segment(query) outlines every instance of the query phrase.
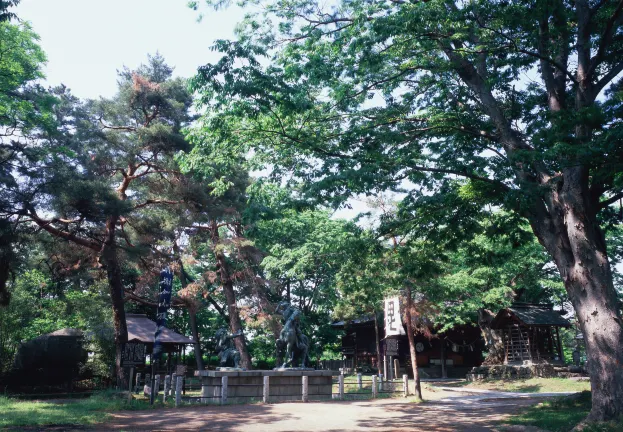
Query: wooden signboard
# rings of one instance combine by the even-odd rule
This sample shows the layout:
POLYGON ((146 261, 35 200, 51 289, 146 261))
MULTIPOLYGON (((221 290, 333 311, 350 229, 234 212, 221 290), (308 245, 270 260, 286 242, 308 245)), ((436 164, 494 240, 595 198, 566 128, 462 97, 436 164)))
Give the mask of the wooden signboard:
POLYGON ((145 364, 146 350, 144 344, 139 342, 129 342, 124 344, 122 352, 122 366, 127 367, 141 366, 145 364))
POLYGON ((388 356, 397 356, 398 354, 398 340, 393 338, 386 338, 384 341, 385 355, 388 356))

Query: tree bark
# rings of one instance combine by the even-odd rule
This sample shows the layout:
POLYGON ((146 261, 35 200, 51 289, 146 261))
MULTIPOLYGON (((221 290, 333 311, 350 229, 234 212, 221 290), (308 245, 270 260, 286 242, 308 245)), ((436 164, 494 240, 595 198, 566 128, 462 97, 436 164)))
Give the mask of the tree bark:
POLYGON ((378 321, 377 313, 376 310, 373 311, 374 315, 375 336, 376 348, 377 366, 378 367, 380 372, 381 364, 381 358, 380 339, 378 321))
MULTIPOLYGON (((194 345, 194 353, 196 362, 197 370, 204 370, 203 355, 201 348, 197 322, 196 317, 196 310, 192 302, 188 308, 189 316, 189 323, 193 337, 194 345)), ((180 280, 182 288, 186 287, 190 281, 185 270, 180 257, 178 261, 180 266, 180 280)), ((174 245, 174 252, 179 255, 179 248, 176 242, 174 245)))
POLYGON ((200 345, 200 341, 196 317, 196 310, 192 307, 188 308, 189 316, 189 321, 193 337, 194 343, 194 351, 197 369, 198 370, 204 370, 204 365, 202 355, 202 351, 200 345))
POLYGON ((114 333, 115 337, 116 355, 115 365, 117 381, 117 385, 123 388, 127 388, 126 378, 121 363, 121 356, 123 345, 128 341, 127 326, 124 306, 123 289, 123 284, 117 252, 115 233, 116 224, 118 219, 118 215, 111 215, 106 222, 106 239, 102 247, 100 257, 100 262, 105 266, 108 280, 113 312, 114 333))
POLYGON ((406 317, 406 321, 407 335, 409 344, 410 354, 415 386, 415 395, 418 400, 423 400, 420 381, 419 372, 417 364, 417 353, 415 347, 414 334, 412 324, 412 318, 411 314, 412 300, 411 291, 410 287, 406 287, 406 309, 405 313, 406 317))
POLYGON ((490 311, 483 309, 479 309, 478 314, 478 323, 480 328, 488 351, 488 355, 483 362, 484 365, 499 365, 504 363, 505 357, 505 348, 501 332, 498 330, 491 329, 491 322, 494 316, 490 311))
MULTIPOLYGON (((215 256, 217 263, 217 270, 219 274, 226 299, 231 332, 236 333, 242 330, 241 322, 236 302, 236 298, 232 280, 229 273, 228 266, 225 255, 220 247, 219 241, 218 224, 213 220, 211 227, 212 242, 215 256)), ((241 337, 234 338, 235 344, 241 356, 240 363, 242 367, 249 370, 253 369, 244 334, 243 332, 241 337)))
POLYGON ((607 421, 623 415, 623 333, 621 312, 613 282, 610 264, 608 259, 605 240, 596 217, 597 211, 588 198, 588 170, 580 165, 564 169, 561 184, 548 196, 549 218, 530 221, 540 242, 553 257, 575 311, 586 345, 592 393, 592 407, 588 421, 607 421))

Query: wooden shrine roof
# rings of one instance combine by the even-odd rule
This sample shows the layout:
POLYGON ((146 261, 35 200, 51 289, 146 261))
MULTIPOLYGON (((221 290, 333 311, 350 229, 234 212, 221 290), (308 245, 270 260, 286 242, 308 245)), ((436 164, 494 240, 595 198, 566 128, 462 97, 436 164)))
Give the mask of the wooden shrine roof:
POLYGON ((562 316, 558 311, 554 311, 551 305, 516 303, 509 307, 501 310, 494 319, 491 324, 491 328, 498 328, 502 326, 504 321, 513 316, 523 324, 527 326, 547 326, 570 327, 570 322, 562 316))
MULTIPOLYGON (((144 343, 154 343, 156 327, 156 323, 143 314, 127 314, 126 319, 128 331, 128 342, 136 341, 144 343)), ((193 340, 170 329, 166 328, 161 333, 161 339, 162 344, 194 344, 193 340)))

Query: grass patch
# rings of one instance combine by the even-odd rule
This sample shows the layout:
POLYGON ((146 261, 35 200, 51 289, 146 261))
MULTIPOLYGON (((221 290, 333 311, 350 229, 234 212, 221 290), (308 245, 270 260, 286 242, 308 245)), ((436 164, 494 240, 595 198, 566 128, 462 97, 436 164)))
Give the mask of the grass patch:
POLYGON ((448 383, 434 383, 438 386, 449 387, 458 387, 510 392, 531 393, 566 392, 578 392, 590 390, 590 381, 581 381, 564 378, 531 378, 522 380, 487 380, 472 382, 464 381, 448 383))
POLYGON ((90 398, 69 400, 61 402, 41 401, 24 401, 0 396, 0 429, 13 429, 25 426, 90 425, 106 421, 110 412, 124 410, 137 410, 150 409, 163 406, 162 401, 152 406, 145 400, 134 400, 130 405, 125 397, 121 397, 120 393, 112 391, 104 391, 93 394, 90 398))
MULTIPOLYGON (((511 417, 506 423, 515 425, 534 426, 553 432, 568 432, 585 418, 589 413, 591 406, 591 396, 590 392, 586 391, 577 396, 565 398, 560 398, 550 401, 543 402, 535 406, 530 407, 520 414, 511 417)), ((623 432, 623 423, 610 423, 602 425, 593 425, 584 429, 583 432, 623 432)))

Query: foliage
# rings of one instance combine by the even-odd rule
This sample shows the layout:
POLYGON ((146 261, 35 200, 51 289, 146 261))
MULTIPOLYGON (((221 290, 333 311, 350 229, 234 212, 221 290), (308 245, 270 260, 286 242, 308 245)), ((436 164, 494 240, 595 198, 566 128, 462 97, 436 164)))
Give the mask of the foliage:
MULTIPOLYGON (((620 351, 623 331, 608 255, 613 247, 608 247, 603 231, 620 223, 612 205, 623 196, 623 150, 621 146, 621 39, 616 36, 623 26, 623 13, 618 2, 568 1, 377 1, 356 0, 325 4, 310 0, 273 0, 249 14, 238 30, 237 41, 217 41, 214 47, 222 53, 220 61, 201 67, 191 83, 206 111, 196 129, 205 142, 194 149, 195 157, 250 159, 249 166, 265 168, 272 177, 294 188, 302 188, 312 200, 338 206, 359 194, 373 194, 388 190, 403 194, 397 223, 402 226, 408 254, 419 256, 429 246, 455 247, 462 241, 484 233, 483 220, 500 209, 511 214, 516 226, 528 226, 555 263, 584 331, 595 386, 593 420, 621 414, 621 398, 613 396, 622 386, 606 372, 618 364, 609 350, 620 351)), ((421 281, 430 259, 402 261, 412 265, 410 279, 421 281)), ((507 226, 508 235, 518 232, 507 226)))
POLYGON ((88 348, 95 353, 84 367, 96 375, 106 377, 110 374, 110 364, 113 357, 112 340, 112 323, 108 307, 109 300, 107 291, 99 284, 86 285, 78 290, 70 280, 54 280, 50 274, 34 267, 17 276, 11 286, 12 301, 0 316, 0 372, 8 372, 13 364, 13 358, 21 342, 33 339, 41 335, 65 328, 76 328, 84 331, 88 348))
POLYGON ((10 297, 5 289, 10 272, 18 267, 19 260, 14 250, 24 233, 23 227, 10 224, 11 215, 20 210, 20 202, 24 194, 28 194, 27 182, 18 180, 35 174, 42 158, 46 154, 47 146, 27 146, 28 139, 42 130, 49 131, 52 124, 50 106, 54 99, 39 87, 37 83, 43 76, 41 69, 45 60, 45 55, 38 45, 38 37, 27 24, 13 24, 8 22, 12 15, 5 13, 6 7, 18 2, 8 1, 0 3, 0 50, 3 54, 0 58, 0 194, 3 198, 0 203, 0 307, 9 303, 10 297))

